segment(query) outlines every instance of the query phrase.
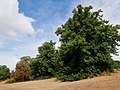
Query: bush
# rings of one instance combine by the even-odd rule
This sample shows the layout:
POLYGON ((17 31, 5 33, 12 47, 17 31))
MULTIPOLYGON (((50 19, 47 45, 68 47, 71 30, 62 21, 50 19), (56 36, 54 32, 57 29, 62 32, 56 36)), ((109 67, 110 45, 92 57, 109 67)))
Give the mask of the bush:
POLYGON ((113 66, 114 69, 119 69, 120 67, 120 61, 114 61, 113 66))
POLYGON ((14 81, 12 82, 16 81, 14 82, 19 82, 28 81, 29 80, 31 76, 29 72, 30 70, 30 68, 28 64, 31 60, 32 59, 28 56, 23 56, 25 57, 21 57, 19 62, 16 64, 16 68, 15 71, 12 71, 10 77, 11 78, 10 82, 14 81))
POLYGON ((10 72, 9 67, 8 69, 6 65, 0 65, 0 80, 4 80, 10 77, 10 72))
POLYGON ((101 71, 100 70, 95 68, 95 66, 90 66, 92 67, 88 67, 83 71, 76 73, 68 74, 68 75, 64 73, 63 74, 59 74, 57 77, 59 80, 64 81, 72 81, 84 79, 89 78, 94 78, 92 77, 99 75, 97 74, 101 74, 101 71))
POLYGON ((12 78, 6 81, 7 84, 13 83, 17 82, 13 79, 15 78, 12 78))

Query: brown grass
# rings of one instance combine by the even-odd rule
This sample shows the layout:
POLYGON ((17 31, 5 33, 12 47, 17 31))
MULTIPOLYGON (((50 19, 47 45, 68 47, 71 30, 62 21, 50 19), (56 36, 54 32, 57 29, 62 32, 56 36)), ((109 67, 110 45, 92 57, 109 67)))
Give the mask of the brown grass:
POLYGON ((111 76, 103 76, 97 77, 90 79, 81 80, 72 82, 61 82, 56 80, 55 78, 43 80, 33 81, 19 83, 9 84, 4 84, 4 82, 0 83, 0 90, 120 90, 120 71, 116 72, 118 73, 111 74, 111 76))

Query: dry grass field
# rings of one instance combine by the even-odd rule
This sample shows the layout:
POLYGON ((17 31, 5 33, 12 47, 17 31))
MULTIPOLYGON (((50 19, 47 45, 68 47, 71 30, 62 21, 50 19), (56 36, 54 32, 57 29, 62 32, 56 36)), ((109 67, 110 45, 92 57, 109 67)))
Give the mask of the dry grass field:
POLYGON ((43 80, 33 81, 23 82, 11 84, 4 84, 4 82, 1 82, 0 85, 0 90, 120 90, 120 71, 116 72, 118 73, 111 74, 111 76, 103 76, 97 77, 90 79, 81 80, 72 82, 61 82, 56 80, 55 78, 43 80))

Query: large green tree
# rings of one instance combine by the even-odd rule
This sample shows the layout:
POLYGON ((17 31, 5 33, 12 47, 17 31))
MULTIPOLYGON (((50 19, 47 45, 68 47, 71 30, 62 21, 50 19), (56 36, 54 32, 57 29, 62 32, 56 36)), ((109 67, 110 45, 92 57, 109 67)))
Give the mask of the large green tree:
POLYGON ((57 58, 56 60, 57 54, 56 55, 57 51, 55 49, 55 42, 51 41, 49 42, 45 42, 42 46, 38 47, 38 50, 39 54, 31 61, 29 65, 30 65, 31 69, 31 73, 34 79, 39 78, 40 79, 45 78, 49 78, 55 76, 55 72, 57 69, 59 63, 57 63, 57 58))
POLYGON ((4 80, 8 78, 9 78, 10 73, 10 69, 5 65, 0 65, 0 80, 4 80))
POLYGON ((57 29, 56 34, 61 37, 60 38, 61 46, 59 52, 60 50, 60 59, 63 63, 63 67, 61 71, 62 75, 61 75, 64 79, 62 80, 76 80, 82 78, 86 78, 89 76, 98 74, 101 72, 109 70, 112 70, 112 65, 113 61, 111 57, 111 54, 115 54, 117 53, 116 50, 117 50, 116 46, 119 46, 118 41, 120 41, 120 36, 118 33, 118 29, 120 29, 120 25, 115 25, 109 24, 109 21, 103 19, 102 16, 104 16, 100 13, 103 12, 100 10, 92 12, 92 10, 91 12, 92 6, 87 7, 83 7, 80 5, 78 5, 76 9, 73 10, 73 17, 69 18, 67 22, 57 29), (83 73, 83 77, 82 75, 83 73), (70 77, 71 75, 71 79, 70 77))

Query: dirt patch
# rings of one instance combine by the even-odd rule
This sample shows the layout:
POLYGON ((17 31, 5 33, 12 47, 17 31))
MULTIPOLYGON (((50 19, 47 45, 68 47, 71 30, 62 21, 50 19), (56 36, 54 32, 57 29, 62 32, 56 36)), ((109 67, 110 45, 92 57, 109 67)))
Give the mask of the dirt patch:
POLYGON ((61 82, 56 80, 55 78, 43 80, 33 81, 19 83, 9 84, 3 84, 3 81, 0 85, 0 90, 120 90, 120 71, 116 72, 118 73, 111 74, 111 76, 105 76, 97 77, 90 79, 81 80, 72 82, 61 82))

